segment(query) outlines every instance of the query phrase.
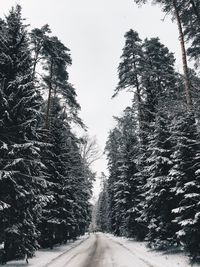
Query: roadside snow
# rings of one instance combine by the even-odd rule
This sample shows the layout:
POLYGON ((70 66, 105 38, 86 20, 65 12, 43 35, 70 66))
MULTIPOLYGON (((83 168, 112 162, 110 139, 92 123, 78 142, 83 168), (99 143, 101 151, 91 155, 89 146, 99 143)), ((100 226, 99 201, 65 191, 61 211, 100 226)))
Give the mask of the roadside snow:
POLYGON ((191 265, 187 256, 187 255, 182 252, 173 253, 169 253, 161 251, 156 251, 151 249, 147 247, 145 242, 140 242, 125 238, 121 237, 116 237, 110 234, 106 234, 106 238, 107 237, 114 242, 115 242, 119 244, 123 247, 127 249, 133 254, 135 255, 145 263, 150 266, 155 267, 189 267, 191 266, 196 267, 200 267, 200 264, 195 264, 191 265))
POLYGON ((83 235, 85 236, 80 237, 75 241, 68 242, 66 245, 56 246, 52 249, 41 249, 38 251, 36 251, 35 255, 36 256, 31 259, 29 259, 29 264, 26 263, 25 260, 14 261, 10 261, 5 265, 2 266, 11 267, 19 267, 23 266, 40 267, 44 267, 51 262, 51 261, 65 253, 65 252, 70 250, 74 248, 79 245, 88 238, 88 234, 83 235))

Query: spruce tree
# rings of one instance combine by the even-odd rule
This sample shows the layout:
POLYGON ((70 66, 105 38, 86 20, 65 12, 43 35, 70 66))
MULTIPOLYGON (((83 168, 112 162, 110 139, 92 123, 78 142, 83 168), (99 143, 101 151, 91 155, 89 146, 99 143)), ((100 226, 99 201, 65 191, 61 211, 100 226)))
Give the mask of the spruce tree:
POLYGON ((115 135, 111 137, 107 144, 107 153, 109 161, 111 165, 110 171, 110 176, 108 180, 108 189, 110 205, 111 223, 113 220, 112 231, 118 235, 133 236, 141 239, 142 232, 142 228, 137 221, 139 205, 138 192, 139 194, 138 188, 140 184, 140 181, 136 175, 137 171, 136 163, 138 154, 138 141, 137 136, 135 130, 138 127, 134 127, 136 124, 132 108, 126 108, 124 115, 120 118, 116 118, 117 122, 117 125, 113 132, 116 131, 119 142, 117 145, 116 140, 112 140, 115 135), (115 152, 115 156, 112 152, 113 149, 118 149, 115 152), (111 193, 111 187, 109 190, 109 186, 112 183, 113 184, 111 193), (118 145, 115 147, 113 146, 118 145))
POLYGON ((18 4, 15 8, 12 8, 2 25, 0 40, 0 49, 1 53, 0 68, 1 100, 1 123, 0 127, 1 151, 0 167, 1 171, 0 188, 0 199, 9 207, 3 210, 3 213, 0 219, 1 231, 3 234, 4 248, 7 260, 16 257, 29 257, 33 256, 34 252, 38 247, 38 232, 36 228, 37 221, 40 216, 40 203, 41 189, 46 185, 41 172, 43 168, 40 157, 40 147, 39 138, 37 132, 37 126, 40 115, 41 98, 34 85, 31 74, 32 68, 31 54, 28 44, 28 37, 26 29, 21 16, 21 8, 18 4))
POLYGON ((119 164, 120 156, 119 152, 120 136, 120 131, 119 131, 116 126, 109 134, 108 139, 106 143, 106 147, 105 149, 107 154, 108 162, 109 175, 108 182, 108 191, 110 203, 110 213, 111 231, 112 233, 116 233, 117 229, 116 224, 117 224, 116 220, 115 211, 114 205, 115 207, 115 198, 114 200, 115 189, 114 187, 119 175, 119 170, 120 162, 119 164))
POLYGON ((42 218, 40 224, 40 229, 41 233, 40 242, 43 246, 48 246, 53 247, 54 244, 61 243, 69 238, 72 227, 74 223, 73 220, 73 213, 72 204, 70 198, 70 185, 67 180, 68 178, 66 174, 66 165, 68 161, 68 151, 66 139, 69 138, 69 133, 68 127, 69 127, 65 121, 66 118, 58 98, 54 98, 52 102, 51 111, 51 119, 49 128, 48 137, 46 141, 50 144, 48 148, 43 151, 43 162, 47 169, 47 177, 48 187, 45 193, 49 200, 47 205, 43 209, 42 218))
POLYGON ((169 119, 161 110, 157 114, 153 132, 150 138, 149 147, 150 156, 148 159, 148 177, 146 186, 145 191, 146 198, 145 203, 145 207, 144 212, 142 216, 147 222, 148 228, 148 233, 147 238, 151 246, 159 248, 165 248, 170 245, 172 245, 174 241, 174 237, 176 228, 173 229, 173 221, 174 217, 171 210, 175 207, 174 197, 174 193, 170 191, 173 185, 168 177, 170 168, 172 167, 172 162, 170 157, 172 152, 171 135, 169 130, 170 126, 169 119))
POLYGON ((176 222, 178 226, 177 237, 178 242, 182 242, 187 250, 190 252, 193 257, 199 256, 199 209, 200 211, 199 202, 200 196, 199 173, 199 141, 198 134, 196 130, 196 126, 193 118, 193 114, 188 113, 184 117, 181 113, 175 121, 173 125, 174 145, 174 151, 172 155, 172 159, 174 163, 172 168, 170 171, 170 176, 174 186, 173 186, 172 190, 175 194, 176 208, 172 210, 175 216, 174 222, 176 222))
POLYGON ((146 207, 147 184, 152 174, 149 170, 152 168, 152 165, 157 164, 157 156, 151 158, 152 153, 152 149, 155 149, 152 142, 158 142, 157 137, 154 136, 156 129, 156 121, 159 116, 159 113, 168 113, 169 104, 175 96, 173 90, 176 86, 177 79, 177 75, 174 70, 174 62, 175 60, 173 54, 169 52, 168 48, 161 44, 158 38, 153 38, 144 40, 143 46, 143 50, 145 62, 143 66, 143 71, 141 83, 143 87, 144 96, 143 105, 143 111, 144 117, 143 126, 143 141, 140 146, 140 150, 137 167, 138 171, 137 176, 140 181, 140 213, 137 221, 144 225, 143 232, 147 233, 148 220, 143 219, 146 207), (153 161, 149 162, 150 157, 153 161))

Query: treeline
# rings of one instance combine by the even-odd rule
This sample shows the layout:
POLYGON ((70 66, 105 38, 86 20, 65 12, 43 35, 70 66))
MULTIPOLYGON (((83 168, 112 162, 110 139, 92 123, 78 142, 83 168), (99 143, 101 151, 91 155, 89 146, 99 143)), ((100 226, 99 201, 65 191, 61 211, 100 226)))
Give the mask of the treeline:
POLYGON ((39 247, 52 247, 56 244, 66 242, 70 239, 74 239, 86 231, 89 223, 91 206, 89 202, 94 176, 81 154, 82 140, 74 134, 73 129, 74 125, 84 128, 84 124, 79 117, 80 106, 76 99, 76 93, 74 88, 69 82, 68 67, 71 63, 70 51, 56 36, 52 36, 48 25, 29 31, 21 14, 21 7, 17 4, 4 19, 0 19, 0 246, 0 261, 4 262, 16 258, 32 257, 39 247))
MULTIPOLYGON (((200 256, 200 137, 199 127, 200 115, 199 111, 200 93, 200 79, 195 70, 189 69, 187 63, 188 57, 194 61, 197 69, 199 65, 200 53, 199 31, 200 27, 200 6, 199 1, 171 1, 153 1, 160 3, 166 13, 170 13, 177 22, 183 62, 183 74, 178 73, 174 67, 175 59, 173 54, 156 38, 141 40, 137 32, 130 30, 125 34, 125 44, 118 69, 119 82, 114 95, 115 97, 122 90, 132 91, 132 105, 124 110, 122 117, 116 117, 116 127, 110 131, 106 147, 106 151, 108 159, 109 176, 99 197, 97 219, 100 213, 103 218, 98 221, 98 227, 103 231, 108 231, 120 236, 134 237, 138 240, 147 240, 151 247, 165 249, 171 246, 183 246, 188 253, 195 259, 200 256), (188 43, 188 51, 185 50, 188 43)), ((140 3, 146 1, 134 1, 140 3)))

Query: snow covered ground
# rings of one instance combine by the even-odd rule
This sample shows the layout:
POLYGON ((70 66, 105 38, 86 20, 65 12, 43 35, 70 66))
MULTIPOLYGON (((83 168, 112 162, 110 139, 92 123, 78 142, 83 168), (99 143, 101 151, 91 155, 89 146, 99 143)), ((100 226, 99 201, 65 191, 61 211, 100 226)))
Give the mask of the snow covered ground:
MULTIPOLYGON (((196 264, 191 265, 188 258, 183 252, 177 253, 168 253, 161 251, 155 251, 151 249, 146 246, 145 242, 139 242, 127 239, 128 238, 117 237, 111 236, 113 235, 106 234, 107 237, 111 240, 118 243, 119 244, 123 247, 130 251, 130 253, 134 255, 145 263, 146 263, 145 267, 147 266, 156 267, 187 267, 191 266, 196 267, 200 267, 200 265, 196 264)), ((131 265, 137 267, 139 267, 136 265, 131 265)))
MULTIPOLYGON (((98 234, 91 234, 88 239, 88 235, 83 236, 78 240, 72 243, 68 243, 67 245, 56 247, 52 250, 41 250, 36 253, 36 257, 29 260, 29 266, 34 267, 187 267, 191 266, 187 257, 184 253, 170 254, 153 251, 146 247, 144 242, 138 242, 124 238, 115 237, 109 234, 96 233, 98 234)), ((6 264, 7 267, 13 267, 26 266, 25 261, 14 261, 6 264)), ((195 264, 194 267, 200 267, 200 265, 195 264)))
POLYGON ((72 249, 79 245, 83 242, 88 238, 88 235, 87 234, 79 238, 75 241, 74 242, 70 242, 65 245, 57 246, 53 248, 55 249, 41 249, 38 251, 36 253, 35 257, 31 259, 29 259, 29 264, 26 263, 25 260, 15 261, 11 261, 4 265, 2 266, 9 267, 19 267, 23 266, 38 267, 43 267, 45 266, 55 259, 56 259, 72 249))

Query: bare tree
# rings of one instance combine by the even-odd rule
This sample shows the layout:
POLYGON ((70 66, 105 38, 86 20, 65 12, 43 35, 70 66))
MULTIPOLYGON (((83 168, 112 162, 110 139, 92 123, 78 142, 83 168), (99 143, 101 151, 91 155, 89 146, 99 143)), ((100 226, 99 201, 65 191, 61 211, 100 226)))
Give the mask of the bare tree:
POLYGON ((90 136, 86 134, 81 139, 82 143, 81 141, 80 151, 83 159, 87 166, 90 167, 92 163, 93 163, 101 158, 103 153, 101 151, 97 143, 97 141, 95 137, 90 137, 90 136))

